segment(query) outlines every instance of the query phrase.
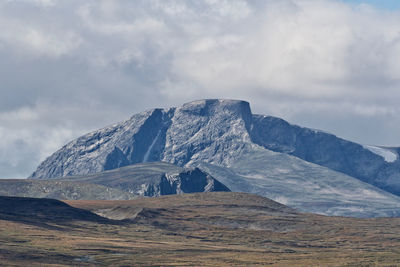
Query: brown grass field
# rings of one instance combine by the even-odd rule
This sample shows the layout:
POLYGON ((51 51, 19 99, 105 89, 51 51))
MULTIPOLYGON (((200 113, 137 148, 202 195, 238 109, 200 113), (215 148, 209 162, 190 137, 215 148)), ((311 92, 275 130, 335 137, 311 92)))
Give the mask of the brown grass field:
POLYGON ((332 217, 300 213, 270 200, 258 196, 240 193, 201 193, 122 201, 66 201, 71 207, 55 207, 49 205, 42 208, 43 212, 33 212, 24 217, 7 210, 0 212, 0 264, 4 266, 254 266, 400 266, 400 218, 358 219, 354 218, 332 217), (66 211, 72 207, 83 209, 92 211, 109 219, 92 216, 78 210, 66 211))

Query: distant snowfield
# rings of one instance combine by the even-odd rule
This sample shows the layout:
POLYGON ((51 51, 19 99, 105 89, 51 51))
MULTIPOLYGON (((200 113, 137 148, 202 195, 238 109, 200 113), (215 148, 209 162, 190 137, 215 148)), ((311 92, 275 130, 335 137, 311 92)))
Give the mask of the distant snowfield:
POLYGON ((378 155, 384 158, 385 161, 391 163, 396 161, 398 157, 398 154, 394 152, 389 149, 387 149, 379 147, 367 145, 366 145, 363 147, 378 155))

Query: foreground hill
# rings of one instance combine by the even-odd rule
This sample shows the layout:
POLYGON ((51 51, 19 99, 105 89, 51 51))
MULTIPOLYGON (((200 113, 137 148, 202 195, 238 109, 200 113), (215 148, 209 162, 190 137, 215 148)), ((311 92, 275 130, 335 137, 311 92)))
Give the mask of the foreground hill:
POLYGON ((0 179, 0 195, 7 196, 34 197, 40 198, 71 199, 126 200, 145 196, 150 197, 174 194, 202 192, 231 191, 227 187, 205 172, 197 168, 184 168, 171 164, 163 162, 154 162, 150 163, 136 164, 120 168, 89 175, 62 177, 51 179, 0 179))
POLYGON ((72 207, 61 201, 53 199, 34 198, 12 197, 0 196, 0 220, 13 221, 24 223, 38 224, 38 225, 43 226, 48 223, 64 224, 73 221, 86 221, 102 223, 112 222, 111 221, 103 217, 97 215, 87 210, 72 207))
POLYGON ((0 209, 0 261, 2 265, 11 266, 189 266, 254 266, 258 265, 287 266, 394 266, 400 265, 400 218, 361 219, 340 217, 328 217, 319 215, 299 213, 283 205, 259 196, 241 193, 221 192, 209 193, 175 195, 152 198, 146 198, 124 201, 66 201, 70 205, 63 204, 60 210, 60 201, 42 200, 31 206, 32 200, 2 203, 10 207, 6 210, 0 209), (42 210, 41 217, 44 224, 37 224, 5 217, 12 213, 24 216, 21 212, 24 208, 42 210), (94 212, 108 217, 101 220, 94 219, 94 212), (83 209, 87 209, 86 213, 91 215, 80 215, 83 209), (63 220, 53 220, 53 218, 63 218, 63 220), (19 211, 14 213, 12 206, 19 211))
POLYGON ((400 163, 398 159, 397 150, 363 146, 320 131, 295 126, 277 118, 252 114, 248 103, 243 101, 227 100, 201 100, 188 103, 176 108, 150 110, 133 116, 128 120, 85 135, 69 143, 41 163, 31 177, 37 179, 88 175, 137 163, 157 161, 163 161, 186 167, 199 167, 208 172, 234 191, 256 193, 276 200, 304 211, 316 212, 322 214, 366 217, 377 216, 398 216, 400 208, 400 198, 389 193, 400 194, 400 163))

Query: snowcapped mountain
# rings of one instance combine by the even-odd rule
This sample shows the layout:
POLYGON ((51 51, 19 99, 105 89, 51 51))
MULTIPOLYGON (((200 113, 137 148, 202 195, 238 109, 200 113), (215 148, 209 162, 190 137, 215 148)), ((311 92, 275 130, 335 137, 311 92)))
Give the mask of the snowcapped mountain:
POLYGON ((182 166, 198 166, 205 169, 213 176, 235 191, 251 192, 275 199, 305 211, 311 211, 325 214, 367 216, 392 216, 397 214, 400 209, 400 198, 374 187, 376 186, 395 194, 400 194, 400 162, 397 158, 389 161, 380 154, 358 144, 341 139, 331 134, 290 124, 282 119, 266 116, 252 114, 248 102, 233 100, 217 100, 212 99, 191 102, 176 108, 150 110, 135 115, 125 121, 85 135, 71 142, 42 162, 31 177, 40 179, 77 175, 87 175, 136 163, 159 161, 163 161, 182 166))

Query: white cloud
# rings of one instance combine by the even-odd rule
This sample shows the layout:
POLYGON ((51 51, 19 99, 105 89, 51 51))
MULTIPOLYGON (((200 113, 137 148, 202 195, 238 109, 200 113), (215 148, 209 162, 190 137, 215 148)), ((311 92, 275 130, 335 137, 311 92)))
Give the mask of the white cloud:
POLYGON ((55 5, 57 1, 58 0, 7 0, 4 2, 8 2, 12 3, 12 2, 16 3, 31 4, 43 7, 50 7, 55 5))
POLYGON ((27 29, 20 35, 19 41, 29 49, 33 50, 41 55, 60 56, 66 54, 80 45, 81 39, 72 32, 65 32, 62 37, 44 33, 35 29, 27 29))
POLYGON ((209 6, 210 12, 214 14, 216 14, 222 17, 228 17, 232 19, 238 19, 247 17, 251 12, 251 10, 248 5, 249 4, 245 1, 237 0, 205 0, 205 1, 209 6))
POLYGON ((285 1, 268 5, 259 15, 258 25, 251 25, 246 32, 236 32, 236 39, 243 42, 224 43, 220 40, 225 38, 223 28, 214 36, 209 36, 205 39, 195 39, 194 48, 208 46, 207 49, 189 49, 174 60, 176 74, 185 79, 189 79, 210 90, 219 89, 233 91, 243 88, 255 88, 257 92, 293 94, 307 98, 336 97, 352 96, 349 91, 363 90, 363 79, 370 75, 375 76, 379 87, 388 69, 394 72, 395 68, 388 64, 399 65, 390 54, 397 54, 393 49, 395 40, 400 36, 392 33, 399 23, 392 25, 394 19, 383 14, 355 10, 343 4, 327 1, 285 1), (394 53, 384 51, 388 48, 394 53))
POLYGON ((123 37, 122 35, 131 35, 137 36, 141 34, 157 34, 158 31, 164 30, 164 24, 154 17, 149 17, 137 19, 133 17, 126 21, 120 21, 115 18, 115 14, 117 7, 115 6, 115 2, 106 1, 100 6, 100 13, 103 15, 105 12, 105 16, 98 17, 98 14, 95 15, 91 13, 97 11, 97 5, 92 5, 88 4, 83 6, 79 8, 78 12, 77 12, 82 20, 84 26, 88 27, 91 31, 102 34, 109 35, 116 35, 117 39, 123 37), (113 7, 108 7, 111 2, 113 7), (108 4, 104 7, 104 3, 108 4))
POLYGON ((300 124, 324 129, 361 142, 399 146, 400 124, 398 104, 400 100, 400 12, 377 9, 368 5, 350 5, 335 0, 199 1, 160 0, 140 1, 119 0, 115 1, 101 0, 78 1, 25 0, 0 2, 0 111, 0 167, 3 171, 0 177, 27 175, 38 162, 66 141, 84 132, 127 117, 144 109, 160 106, 165 107, 200 98, 240 98, 250 101, 254 111, 283 117, 300 124))
POLYGON ((3 50, 14 50, 15 54, 25 55, 58 57, 69 53, 80 46, 83 42, 81 37, 71 29, 61 29, 52 25, 42 25, 39 23, 33 23, 28 21, 24 21, 9 14, 3 16, 0 12, 0 43, 3 43, 3 50))
POLYGON ((50 7, 55 5, 56 4, 56 0, 30 0, 34 3, 38 5, 40 5, 46 7, 50 7))

